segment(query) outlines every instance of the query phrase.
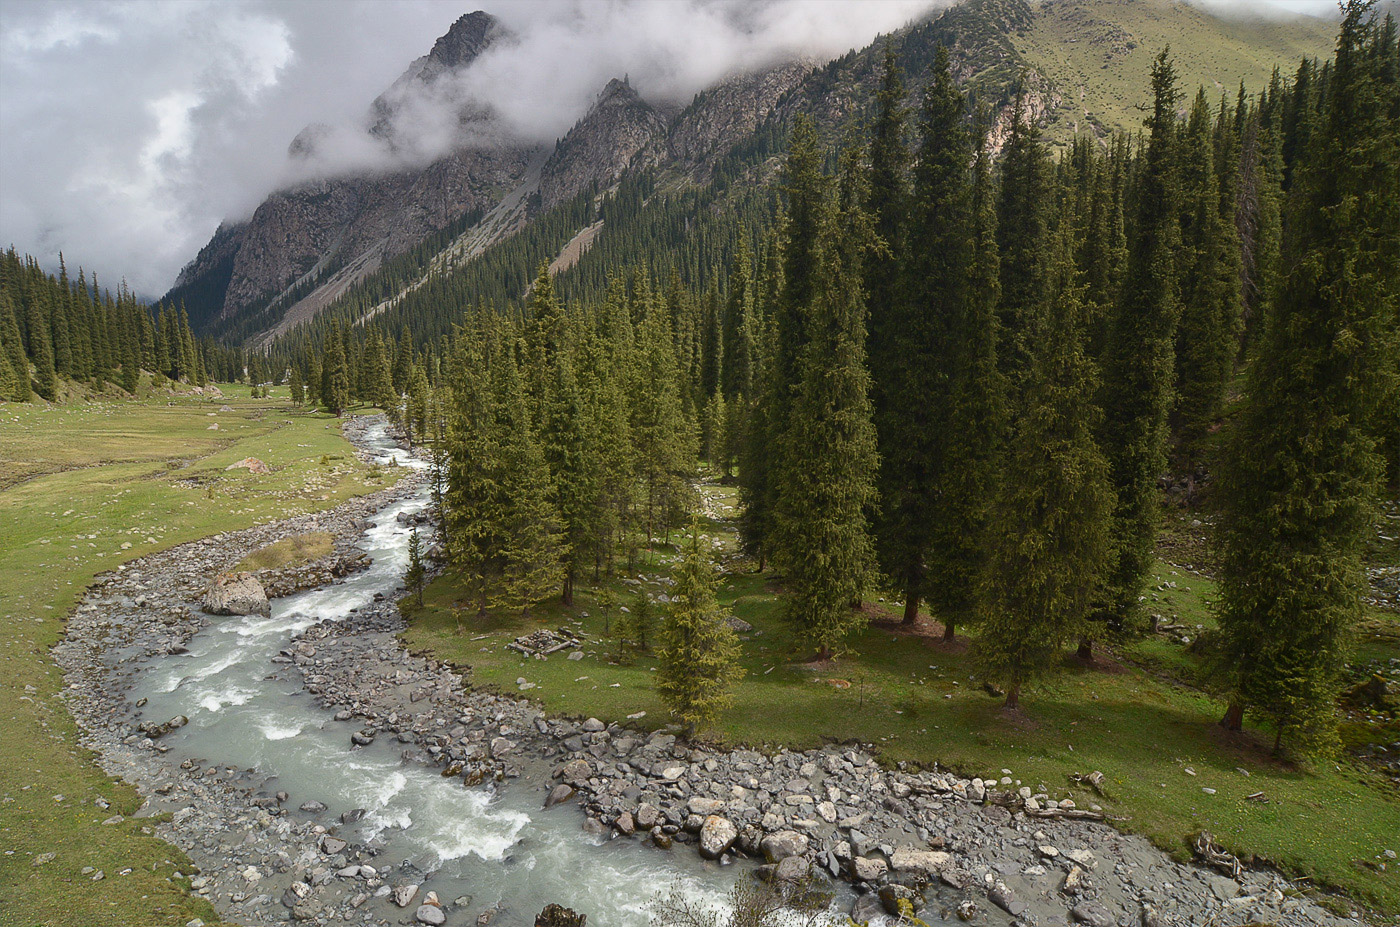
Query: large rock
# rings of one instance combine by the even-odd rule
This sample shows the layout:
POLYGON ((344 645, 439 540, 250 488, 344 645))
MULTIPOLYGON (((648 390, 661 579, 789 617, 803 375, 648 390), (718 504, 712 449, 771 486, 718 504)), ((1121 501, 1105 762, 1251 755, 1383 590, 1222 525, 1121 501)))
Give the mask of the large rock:
POLYGON ((898 873, 912 874, 932 879, 952 864, 952 857, 948 852, 923 850, 910 846, 905 846, 896 849, 890 858, 890 867, 898 873))
POLYGON ((760 848, 766 860, 771 863, 777 863, 789 857, 806 854, 809 844, 808 836, 793 831, 782 831, 768 835, 763 838, 760 844, 760 848))
POLYGON ((586 915, 574 911, 557 904, 552 903, 547 905, 535 919, 535 927, 586 927, 586 915))
POLYGON ((203 604, 204 612, 217 615, 270 615, 270 605, 263 586, 252 574, 244 572, 220 574, 206 593, 203 604))
POLYGON ((415 911, 415 919, 420 923, 433 927, 437 927, 446 923, 446 915, 441 908, 433 905, 423 904, 415 911))
POLYGON ((701 828, 699 839, 699 851, 706 859, 716 859, 732 847, 738 836, 738 831, 734 824, 724 817, 712 814, 706 818, 701 828))
POLYGON ((889 869, 885 860, 878 858, 856 857, 851 861, 851 870, 855 879, 859 881, 874 882, 884 878, 889 869))

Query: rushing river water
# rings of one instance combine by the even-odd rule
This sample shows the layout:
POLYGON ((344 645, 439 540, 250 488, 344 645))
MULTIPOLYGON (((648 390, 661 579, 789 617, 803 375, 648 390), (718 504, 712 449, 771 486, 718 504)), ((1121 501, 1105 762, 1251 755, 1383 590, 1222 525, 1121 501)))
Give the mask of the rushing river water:
MULTIPOLYGON (((271 615, 217 619, 187 642, 188 653, 147 662, 132 689, 149 699, 148 717, 188 716, 189 724, 162 740, 178 754, 208 764, 251 768, 290 795, 289 808, 313 798, 329 806, 326 821, 358 807, 368 812, 359 824, 342 830, 353 839, 376 839, 388 847, 378 858, 396 866, 407 860, 424 872, 436 870, 427 884, 447 903, 464 894, 473 901, 449 923, 468 923, 468 913, 501 903, 497 924, 529 923, 547 902, 558 902, 584 913, 599 927, 639 927, 649 923, 650 905, 661 891, 676 883, 691 897, 721 900, 746 867, 709 864, 688 848, 665 854, 629 840, 610 841, 583 833, 581 812, 571 804, 542 812, 539 783, 469 789, 430 768, 402 760, 398 746, 385 736, 367 747, 351 749, 350 735, 360 724, 337 721, 300 687, 300 674, 270 662, 295 634, 319 621, 340 619, 372 601, 376 593, 392 594, 406 569, 409 530, 396 522, 397 514, 419 510, 427 503, 426 490, 381 510, 361 542, 373 564, 342 582, 274 600, 271 615)), ((382 463, 421 468, 421 463, 394 445, 379 425, 366 437, 382 463)))

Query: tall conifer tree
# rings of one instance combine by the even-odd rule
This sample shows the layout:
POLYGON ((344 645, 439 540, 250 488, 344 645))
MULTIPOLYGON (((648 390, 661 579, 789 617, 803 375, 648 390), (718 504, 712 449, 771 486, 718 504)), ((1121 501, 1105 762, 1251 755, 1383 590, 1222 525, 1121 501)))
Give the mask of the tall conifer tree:
POLYGON ((1394 260, 1400 249, 1400 184, 1395 167, 1400 151, 1400 116, 1395 107, 1396 49, 1371 17, 1371 3, 1351 0, 1346 5, 1323 116, 1296 168, 1284 247, 1286 278, 1250 376, 1245 408, 1233 437, 1222 484, 1225 507, 1221 585, 1222 672, 1228 680, 1230 704, 1222 724, 1238 730, 1248 709, 1270 718, 1278 746, 1286 737, 1299 752, 1325 752, 1335 744, 1335 699, 1350 632, 1361 615, 1362 547, 1370 529, 1381 470, 1376 435, 1369 426, 1394 374, 1398 288, 1394 260))

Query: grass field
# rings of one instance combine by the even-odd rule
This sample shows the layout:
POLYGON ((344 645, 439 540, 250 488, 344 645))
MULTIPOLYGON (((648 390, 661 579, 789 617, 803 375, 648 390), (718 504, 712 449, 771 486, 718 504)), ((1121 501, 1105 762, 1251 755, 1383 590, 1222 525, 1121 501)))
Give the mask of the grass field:
POLYGON ((1061 0, 1039 4, 1032 29, 1012 37, 1017 50, 1062 93, 1048 138, 1062 144, 1090 122, 1104 128, 1139 131, 1146 113, 1136 104, 1150 104, 1150 63, 1168 45, 1178 74, 1183 107, 1188 107, 1198 88, 1203 86, 1213 107, 1225 92, 1233 105, 1241 80, 1250 94, 1265 89, 1276 64, 1289 77, 1303 56, 1329 57, 1335 43, 1337 23, 1309 17, 1273 19, 1243 15, 1231 18, 1217 17, 1188 4, 1166 0, 1061 0))
POLYGON ((283 400, 249 400, 247 388, 226 388, 227 398, 169 397, 53 406, 0 404, 0 572, 0 830, 0 924, 4 927, 153 927, 184 924, 196 916, 217 924, 212 908, 184 888, 191 866, 180 852, 151 835, 150 823, 137 820, 103 827, 108 816, 134 814, 141 802, 132 789, 105 776, 78 743, 76 727, 58 697, 62 682, 48 650, 63 634, 65 616, 94 576, 126 560, 197 538, 315 509, 379 488, 378 477, 357 463, 334 418, 295 409, 283 400), (248 455, 262 458, 274 472, 260 476, 224 467, 248 455))
MULTIPOLYGON (((715 734, 724 743, 802 748, 857 739, 877 745, 885 761, 944 765, 968 775, 1000 777, 1002 768, 1055 796, 1100 801, 1126 830, 1146 834, 1163 848, 1184 859, 1189 838, 1204 828, 1246 859, 1255 855, 1390 912, 1400 911, 1400 881, 1393 864, 1382 870, 1384 849, 1400 850, 1400 800, 1386 780, 1359 764, 1341 762, 1303 771, 1272 759, 1264 734, 1241 741, 1227 736, 1214 724, 1224 707, 1197 688, 1200 665, 1181 642, 1151 637, 1088 668, 1067 659, 1063 672, 1023 697, 1024 714, 1009 717, 983 688, 967 652, 967 638, 948 647, 931 621, 911 635, 897 627, 899 608, 881 603, 871 606, 872 627, 853 641, 853 652, 829 664, 811 664, 811 649, 796 643, 780 618, 780 599, 762 576, 735 560, 720 586, 721 602, 756 628, 743 638, 745 678, 715 734), (1106 797, 1079 794, 1069 777, 1098 769, 1107 776, 1106 797), (1268 802, 1246 800, 1261 791, 1268 802)), ((572 611, 555 604, 538 607, 532 620, 497 613, 480 623, 465 609, 460 635, 454 608, 460 596, 450 577, 432 583, 405 636, 409 646, 469 667, 473 683, 519 695, 518 678, 536 685, 523 693, 553 712, 619 721, 643 711, 639 725, 658 728, 669 720, 651 685, 654 662, 644 653, 626 660, 604 628, 618 617, 601 615, 593 594, 580 594, 572 611), (567 624, 588 640, 582 661, 525 659, 503 645, 534 628, 567 624)), ((1148 602, 1164 623, 1211 626, 1207 600, 1215 593, 1211 580, 1162 562, 1148 602)), ((643 589, 659 594, 675 551, 666 548, 639 570, 643 589)), ((732 524, 713 520, 708 527, 732 545, 732 524)), ((732 512, 733 490, 707 487, 732 512)), ((637 585, 613 583, 624 605, 637 585)))

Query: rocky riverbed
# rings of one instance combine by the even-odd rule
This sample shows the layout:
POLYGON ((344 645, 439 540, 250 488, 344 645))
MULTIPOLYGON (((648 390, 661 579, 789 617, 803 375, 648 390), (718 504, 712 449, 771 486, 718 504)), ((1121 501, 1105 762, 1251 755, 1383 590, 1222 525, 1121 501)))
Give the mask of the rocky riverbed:
MULTIPOLYGON (((717 751, 686 745, 669 732, 547 716, 525 700, 473 690, 453 669, 405 652, 396 635, 403 625, 393 602, 386 598, 302 630, 265 667, 271 683, 310 692, 346 728, 347 745, 369 751, 391 744, 406 764, 432 769, 472 790, 494 782, 504 793, 532 795, 539 806, 604 839, 635 843, 634 854, 701 854, 716 866, 751 858, 764 878, 840 878, 859 920, 892 910, 901 897, 914 903, 929 921, 1049 925, 1350 924, 1302 896, 1278 873, 1178 864, 1143 840, 1099 822, 1089 786, 1079 803, 1053 800, 1009 769, 994 780, 880 766, 871 748, 849 745, 804 752, 717 751)), ((344 796, 293 799, 257 770, 181 756, 156 735, 179 718, 146 717, 133 685, 143 661, 181 654, 190 638, 212 620, 195 605, 215 576, 260 546, 307 531, 328 531, 337 541, 332 557, 274 585, 277 592, 335 579, 362 564, 353 543, 382 508, 419 490, 420 473, 411 472, 395 487, 332 510, 209 539, 143 558, 99 579, 70 620, 68 639, 55 650, 69 682, 69 704, 106 770, 134 782, 148 801, 141 815, 171 815, 156 833, 185 850, 200 869, 189 882, 233 922, 527 924, 537 912, 503 911, 471 898, 438 874, 435 859, 391 859, 386 838, 357 830, 364 809, 329 812, 344 796)), ((346 434, 361 445, 367 423, 353 418, 346 434)), ((609 925, 609 910, 585 910, 593 924, 609 925)))

